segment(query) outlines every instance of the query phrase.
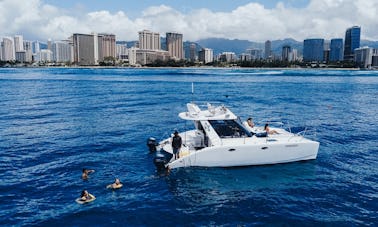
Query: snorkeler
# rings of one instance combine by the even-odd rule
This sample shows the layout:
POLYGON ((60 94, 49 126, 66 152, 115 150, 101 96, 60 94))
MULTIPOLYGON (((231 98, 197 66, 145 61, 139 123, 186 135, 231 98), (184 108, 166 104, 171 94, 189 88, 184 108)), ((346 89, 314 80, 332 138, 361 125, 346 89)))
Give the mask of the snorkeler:
POLYGON ((82 179, 84 180, 88 179, 88 175, 91 173, 96 172, 93 170, 83 168, 82 173, 82 179))

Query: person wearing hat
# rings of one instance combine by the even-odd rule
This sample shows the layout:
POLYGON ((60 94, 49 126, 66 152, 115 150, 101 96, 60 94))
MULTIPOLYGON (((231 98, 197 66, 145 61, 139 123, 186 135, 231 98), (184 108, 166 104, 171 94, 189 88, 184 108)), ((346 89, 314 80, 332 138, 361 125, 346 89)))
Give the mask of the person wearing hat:
POLYGON ((176 159, 180 158, 179 157, 179 152, 181 148, 182 144, 182 138, 180 137, 178 132, 176 131, 175 130, 174 135, 172 139, 172 148, 175 160, 176 159))

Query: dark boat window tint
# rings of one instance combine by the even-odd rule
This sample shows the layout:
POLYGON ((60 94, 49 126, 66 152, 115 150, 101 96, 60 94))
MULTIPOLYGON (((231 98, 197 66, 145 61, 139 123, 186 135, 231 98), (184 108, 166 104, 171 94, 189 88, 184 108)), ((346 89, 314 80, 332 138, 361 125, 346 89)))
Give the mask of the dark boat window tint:
POLYGON ((209 122, 219 136, 219 137, 224 138, 230 138, 247 137, 251 137, 252 135, 242 127, 239 123, 234 120, 209 120, 209 122))

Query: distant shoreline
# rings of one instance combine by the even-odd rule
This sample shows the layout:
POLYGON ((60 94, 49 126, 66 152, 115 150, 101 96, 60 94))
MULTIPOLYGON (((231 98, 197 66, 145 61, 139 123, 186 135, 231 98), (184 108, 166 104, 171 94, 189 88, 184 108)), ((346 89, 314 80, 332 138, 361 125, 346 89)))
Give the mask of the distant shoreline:
POLYGON ((28 67, 22 66, 24 67, 0 67, 0 69, 19 69, 24 68, 26 69, 30 68, 34 69, 41 68, 73 69, 77 68, 78 69, 130 69, 245 69, 268 70, 334 70, 357 71, 377 71, 378 69, 370 69, 350 68, 339 68, 331 67, 325 68, 327 67, 319 68, 313 68, 295 67, 291 68, 273 67, 214 67, 210 66, 198 67, 144 67, 146 66, 140 67, 134 67, 126 66, 128 67, 116 66, 26 66, 28 67))

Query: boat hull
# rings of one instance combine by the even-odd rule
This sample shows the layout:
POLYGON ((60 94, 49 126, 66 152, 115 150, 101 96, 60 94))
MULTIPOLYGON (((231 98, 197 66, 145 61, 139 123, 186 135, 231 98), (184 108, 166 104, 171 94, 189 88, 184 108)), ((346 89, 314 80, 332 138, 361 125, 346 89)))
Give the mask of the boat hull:
POLYGON ((238 145, 215 147, 207 147, 200 150, 189 153, 177 160, 172 161, 166 166, 172 169, 172 168, 176 168, 193 166, 210 167, 233 167, 240 166, 263 165, 284 163, 307 160, 316 159, 319 147, 319 142, 308 140, 302 140, 304 141, 289 143, 269 143, 269 142, 262 144, 261 143, 252 145, 250 144, 238 145))

